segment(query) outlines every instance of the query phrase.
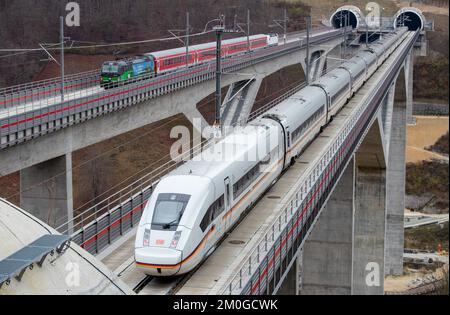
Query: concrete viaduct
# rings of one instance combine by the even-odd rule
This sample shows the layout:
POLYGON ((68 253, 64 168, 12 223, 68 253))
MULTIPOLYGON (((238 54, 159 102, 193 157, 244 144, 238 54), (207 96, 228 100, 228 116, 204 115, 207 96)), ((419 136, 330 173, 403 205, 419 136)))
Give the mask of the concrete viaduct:
MULTIPOLYGON (((403 244, 406 124, 412 121, 412 71, 414 54, 423 53, 425 21, 419 10, 408 8, 400 10, 393 22, 403 15, 412 16, 413 22, 422 24, 407 25, 411 31, 406 34, 401 45, 349 102, 326 129, 302 155, 298 163, 288 171, 235 229, 209 259, 178 288, 175 293, 188 294, 384 294, 384 274, 397 275, 403 273, 403 244)), ((0 153, 2 160, 0 174, 4 175, 19 170, 23 181, 28 184, 61 172, 66 173, 56 186, 62 190, 56 193, 60 200, 59 208, 62 216, 70 211, 70 152, 155 121, 181 113, 191 120, 202 118, 195 105, 215 90, 212 80, 204 80, 186 88, 178 87, 169 94, 163 93, 155 99, 144 93, 131 96, 130 105, 119 111, 111 108, 109 115, 102 115, 79 124, 74 123, 44 136, 31 137, 21 144, 7 145, 0 153)), ((223 79, 223 85, 242 94, 238 102, 229 102, 223 110, 227 122, 246 121, 263 78, 289 65, 300 63, 305 67, 306 52, 298 48, 275 52, 269 59, 266 54, 256 62, 232 69, 223 79)), ((141 192, 74 234, 73 241, 98 257, 112 270, 120 270, 127 260, 117 266, 117 255, 127 256, 132 250, 131 233, 126 235, 115 246, 98 248, 105 235, 99 235, 99 225, 117 210, 131 223, 129 231, 133 232, 133 223, 152 190, 141 192)), ((44 205, 49 198, 42 189, 21 197, 25 208, 38 217, 42 215, 37 197, 44 205)), ((314 46, 310 51, 311 55, 322 56, 341 44, 342 34, 314 46)), ((127 268, 123 269, 122 280, 136 279, 136 272, 127 268)), ((321 60, 311 69, 311 73, 321 73, 324 64, 321 60)), ((147 293, 155 293, 149 285, 147 293)), ((358 14, 356 21, 363 21, 358 14)), ((112 228, 107 227, 108 236, 112 228)), ((231 91, 225 99, 231 98, 231 91)))

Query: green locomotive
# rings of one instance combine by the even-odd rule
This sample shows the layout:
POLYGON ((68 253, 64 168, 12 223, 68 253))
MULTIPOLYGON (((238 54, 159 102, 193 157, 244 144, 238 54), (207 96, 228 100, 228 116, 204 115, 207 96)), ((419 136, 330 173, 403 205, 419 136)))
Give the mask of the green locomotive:
POLYGON ((154 65, 155 67, 154 61, 150 57, 144 56, 140 56, 135 58, 123 60, 113 61, 104 62, 102 66, 101 73, 101 81, 100 83, 103 88, 111 87, 118 84, 119 82, 128 80, 136 77, 141 76, 155 72, 154 65))

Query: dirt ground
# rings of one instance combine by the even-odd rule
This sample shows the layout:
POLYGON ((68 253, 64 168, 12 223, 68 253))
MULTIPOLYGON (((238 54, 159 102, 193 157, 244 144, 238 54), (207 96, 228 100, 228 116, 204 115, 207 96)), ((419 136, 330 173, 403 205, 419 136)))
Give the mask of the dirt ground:
POLYGON ((439 159, 445 159, 446 157, 436 153, 426 150, 430 146, 436 143, 437 140, 449 130, 449 117, 420 116, 417 116, 417 125, 407 127, 407 148, 406 157, 407 163, 414 163, 432 158, 439 159))
POLYGON ((401 276, 387 276, 384 283, 384 288, 386 292, 403 292, 414 287, 410 284, 414 279, 422 278, 428 275, 433 274, 436 279, 441 279, 445 274, 442 269, 448 270, 448 265, 438 269, 434 272, 430 272, 429 270, 421 270, 416 272, 412 272, 406 268, 405 274, 401 276))

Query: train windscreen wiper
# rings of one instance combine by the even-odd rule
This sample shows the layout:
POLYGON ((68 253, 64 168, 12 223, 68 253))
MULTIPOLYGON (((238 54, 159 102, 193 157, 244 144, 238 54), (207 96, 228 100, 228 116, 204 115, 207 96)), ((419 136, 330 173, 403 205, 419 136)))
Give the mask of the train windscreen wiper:
POLYGON ((170 229, 174 224, 178 224, 178 223, 180 220, 180 218, 178 218, 176 219, 171 222, 164 225, 163 224, 163 229, 166 230, 170 229))

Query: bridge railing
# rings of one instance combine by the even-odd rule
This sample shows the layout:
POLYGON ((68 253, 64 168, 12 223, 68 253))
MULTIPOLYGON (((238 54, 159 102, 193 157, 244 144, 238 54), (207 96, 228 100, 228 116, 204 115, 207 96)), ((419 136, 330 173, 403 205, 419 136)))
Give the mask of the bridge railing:
MULTIPOLYGON (((0 108, 9 108, 24 104, 32 104, 48 98, 56 97, 61 95, 61 78, 53 78, 9 87, 1 88, 0 91, 0 108)), ((100 71, 99 69, 66 76, 64 82, 65 86, 64 93, 67 94, 94 86, 98 85, 100 81, 100 71)))
POLYGON ((413 38, 397 58, 388 76, 381 81, 367 99, 366 104, 360 107, 352 117, 337 133, 337 138, 325 148, 325 153, 309 170, 303 177, 303 183, 293 196, 282 209, 274 222, 247 257, 241 267, 236 270, 233 277, 225 284, 221 294, 273 294, 281 285, 283 278, 294 262, 297 252, 310 232, 322 209, 352 156, 364 138, 368 128, 374 120, 380 104, 396 75, 399 71, 407 54, 418 37, 420 32, 416 32, 413 38))

